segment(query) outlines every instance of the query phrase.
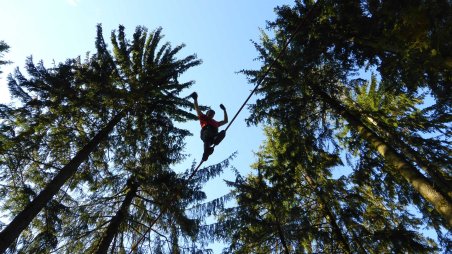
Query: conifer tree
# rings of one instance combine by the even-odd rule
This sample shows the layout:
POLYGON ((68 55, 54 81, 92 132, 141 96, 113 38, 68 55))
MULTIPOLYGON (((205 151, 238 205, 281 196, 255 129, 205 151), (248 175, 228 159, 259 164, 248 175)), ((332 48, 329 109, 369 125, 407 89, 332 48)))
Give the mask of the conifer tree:
POLYGON ((438 106, 450 106, 450 100, 447 96, 450 92, 452 59, 450 53, 451 28, 452 18, 450 14, 452 5, 448 0, 396 2, 388 0, 380 1, 335 1, 325 0, 314 2, 296 0, 294 7, 286 6, 275 8, 278 15, 275 21, 269 23, 271 27, 278 27, 287 32, 286 37, 296 32, 295 40, 305 46, 304 60, 313 64, 319 63, 319 55, 326 57, 333 57, 346 69, 350 71, 357 67, 376 66, 383 80, 387 80, 389 85, 394 89, 404 92, 416 92, 418 87, 428 87, 437 99, 438 106))
POLYGON ((272 122, 273 127, 266 128, 267 140, 258 155, 258 162, 252 166, 257 173, 245 178, 239 178, 231 184, 237 194, 237 207, 226 210, 222 221, 226 229, 220 233, 230 244, 228 251, 243 253, 266 253, 271 252, 294 253, 302 252, 341 253, 361 252, 366 253, 381 253, 395 250, 422 253, 431 253, 436 249, 434 244, 414 231, 420 221, 407 213, 399 217, 406 207, 399 205, 394 200, 378 198, 369 186, 356 186, 345 176, 334 180, 330 172, 340 163, 339 155, 323 151, 314 134, 308 135, 307 128, 316 127, 307 121, 299 123, 304 127, 287 130, 272 122), (384 210, 385 216, 380 215, 384 210))
POLYGON ((107 169, 91 177, 96 179, 85 183, 83 188, 78 188, 77 198, 64 203, 65 216, 56 217, 62 221, 57 232, 53 232, 51 239, 44 239, 44 245, 36 246, 37 238, 32 238, 22 242, 17 251, 30 252, 36 252, 52 250, 59 252, 90 252, 104 253, 108 250, 115 251, 136 249, 147 253, 147 246, 152 246, 157 249, 164 251, 170 243, 173 250, 185 250, 196 251, 204 248, 194 246, 193 242, 197 239, 197 224, 203 221, 204 215, 208 205, 194 213, 188 206, 195 205, 206 197, 200 190, 203 183, 216 176, 229 164, 229 159, 220 164, 200 170, 197 174, 193 175, 189 171, 179 177, 168 168, 168 164, 174 164, 184 158, 181 154, 184 138, 188 133, 175 127, 167 116, 160 116, 157 121, 166 123, 149 130, 153 133, 146 142, 141 142, 136 156, 123 157, 123 161, 118 160, 107 169), (141 238, 148 230, 149 237, 141 238), (168 225, 171 225, 171 232, 168 236, 168 225), (125 181, 128 175, 130 180, 125 181), (183 241, 178 243, 180 237, 183 241))
MULTIPOLYGON (((320 1, 315 4, 302 4, 298 2, 294 8, 284 7, 278 9, 278 19, 270 25, 275 29, 276 36, 273 40, 263 34, 262 45, 256 45, 264 64, 262 70, 266 70, 278 55, 279 57, 258 91, 264 95, 263 99, 258 101, 254 107, 251 122, 257 122, 267 119, 277 119, 289 129, 291 121, 297 121, 300 114, 317 114, 327 122, 331 120, 333 124, 345 120, 349 126, 357 131, 362 139, 369 143, 374 150, 381 154, 390 165, 386 169, 396 170, 424 198, 434 206, 437 213, 443 217, 443 225, 449 228, 452 224, 451 215, 452 203, 446 194, 439 191, 432 180, 426 177, 392 145, 386 142, 369 126, 362 121, 360 115, 340 101, 340 96, 343 92, 343 84, 350 88, 349 76, 355 73, 355 69, 364 65, 367 59, 369 64, 374 64, 379 68, 388 65, 371 60, 379 55, 369 55, 360 51, 354 52, 354 44, 340 38, 355 26, 360 26, 356 20, 347 20, 348 26, 342 27, 344 20, 336 20, 342 13, 336 13, 332 3, 325 1, 320 1), (324 31, 334 31, 332 38, 324 31), (335 25, 342 29, 331 28, 335 25), (289 41, 291 45, 284 46, 289 41)), ((405 65, 401 65, 399 69, 386 73, 381 77, 400 91, 404 89, 413 89, 423 85, 423 83, 407 88, 403 78, 398 80, 394 78, 397 72, 409 72, 405 65)), ((437 71, 431 74, 438 77, 447 76, 447 70, 440 68, 431 68, 437 71)), ((437 84, 431 84, 432 91, 443 86, 445 80, 437 80, 437 84)), ((255 81, 259 76, 259 72, 245 71, 255 81)), ((443 98, 438 95, 438 109, 445 106, 443 98)), ((427 65, 420 68, 424 71, 432 67, 427 65)), ((337 5, 341 8, 347 3, 339 2, 337 5)), ((335 130, 334 124, 326 129, 335 130)), ((434 218, 435 212, 427 216, 434 218)), ((447 148, 442 146, 442 150, 446 152, 447 148)), ((444 113, 436 112, 443 117, 444 113)), ((410 39, 406 38, 408 44, 410 39)))
MULTIPOLYGON (((105 165, 107 151, 113 152, 115 160, 120 160, 123 155, 132 156, 142 142, 149 138, 148 129, 164 123, 154 122, 158 115, 168 115, 172 121, 183 121, 193 116, 184 110, 191 105, 189 101, 177 96, 181 91, 190 86, 192 82, 182 83, 178 81, 179 75, 201 62, 193 55, 178 60, 175 56, 182 49, 183 45, 172 48, 168 42, 159 48, 161 37, 161 28, 148 35, 146 29, 138 26, 130 43, 125 37, 124 27, 120 26, 118 32, 112 31, 113 53, 109 52, 99 24, 96 41, 97 53, 83 63, 78 60, 70 60, 50 70, 44 68, 42 63, 36 67, 30 59, 27 63, 27 69, 30 79, 25 78, 19 71, 10 79, 9 84, 12 95, 22 101, 22 106, 16 108, 2 107, 2 113, 8 119, 10 126, 21 126, 12 132, 7 141, 9 145, 1 148, 7 152, 2 161, 14 161, 17 157, 25 160, 19 165, 6 165, 19 173, 28 170, 40 171, 36 166, 45 168, 49 165, 57 165, 51 174, 42 179, 46 183, 29 204, 26 200, 16 211, 23 209, 0 234, 0 250, 4 251, 19 235, 58 192, 65 183, 73 190, 81 181, 91 181, 96 172, 91 169, 80 176, 75 174, 80 165, 92 156, 95 166, 105 165), (31 156, 16 156, 17 152, 30 152, 34 150, 38 155, 38 159, 31 156), (75 181, 69 184, 67 180, 75 175, 75 181), (98 146, 98 154, 92 153, 98 146), (106 138, 113 133, 112 138, 106 138), (59 143, 54 145, 51 141, 59 143)), ((4 175, 9 181, 11 176, 4 175)), ((35 180, 25 179, 26 182, 35 180)))
MULTIPOLYGON (((140 148, 139 158, 133 157, 125 157, 121 165, 129 171, 131 175, 125 187, 129 189, 120 206, 114 205, 118 210, 113 210, 115 214, 109 222, 105 230, 100 229, 95 234, 100 235, 91 244, 90 250, 100 253, 107 253, 108 249, 115 250, 117 247, 111 242, 115 238, 121 242, 128 238, 133 239, 139 239, 144 233, 144 231, 154 227, 156 221, 147 227, 143 226, 150 220, 156 220, 149 212, 155 207, 161 210, 168 206, 176 207, 176 204, 183 204, 187 205, 191 202, 198 202, 199 200, 191 196, 193 192, 183 179, 175 174, 168 166, 178 164, 183 157, 181 154, 183 147, 183 140, 188 133, 173 126, 170 119, 166 119, 167 124, 155 129, 151 139, 146 145, 144 142, 140 148), (134 163, 139 163, 136 167, 132 167, 134 163)), ((195 220, 188 218, 185 214, 185 209, 184 205, 179 205, 180 209, 173 213, 174 220, 181 229, 182 234, 195 238, 196 226, 195 220)), ((123 244, 121 248, 131 249, 131 247, 123 244)), ((115 188, 116 184, 112 184, 111 188, 115 188)), ((103 213, 107 213, 107 209, 103 209, 103 213)), ((160 119, 160 121, 165 121, 165 119, 160 119)), ((164 211, 166 214, 171 212, 164 211)), ((100 203, 100 207, 104 206, 100 203)), ((199 195, 202 197, 206 195, 199 195)))
MULTIPOLYGON (((9 44, 8 46, 4 41, 0 41, 0 68, 2 64, 3 65, 10 63, 11 62, 3 60, 4 53, 8 52, 9 48, 9 44)), ((2 74, 1 67, 0 69, 0 74, 2 74)))
POLYGON ((376 76, 372 75, 370 82, 356 81, 360 84, 351 92, 349 96, 341 96, 343 101, 350 103, 349 107, 356 111, 361 116, 361 120, 371 127, 375 132, 410 161, 416 164, 427 174, 431 177, 442 193, 452 199, 451 177, 443 169, 449 168, 449 156, 445 153, 447 130, 447 119, 432 117, 433 113, 431 108, 420 109, 421 104, 424 100, 424 95, 419 96, 402 94, 395 92, 387 92, 383 84, 377 84, 376 76), (425 138, 418 134, 418 131, 429 133, 438 133, 439 135, 432 137, 425 138), (424 156, 420 155, 417 151, 424 151, 424 156))

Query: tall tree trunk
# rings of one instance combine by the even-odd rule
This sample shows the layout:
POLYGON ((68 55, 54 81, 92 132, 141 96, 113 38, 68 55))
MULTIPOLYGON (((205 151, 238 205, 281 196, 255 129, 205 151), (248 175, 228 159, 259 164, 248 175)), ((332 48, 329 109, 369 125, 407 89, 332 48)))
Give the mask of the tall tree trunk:
POLYGON ((108 135, 122 118, 124 113, 122 112, 114 117, 100 132, 95 135, 91 141, 80 150, 70 162, 63 167, 60 171, 34 199, 18 214, 0 234, 0 253, 5 252, 8 247, 12 244, 14 240, 18 238, 21 233, 31 222, 61 188, 70 177, 74 175, 81 163, 84 162, 95 149, 100 142, 107 139, 108 135))
POLYGON ((419 154, 412 148, 400 139, 396 134, 389 130, 379 124, 377 120, 368 115, 363 113, 359 105, 351 99, 342 94, 341 99, 346 101, 354 107, 360 115, 360 119, 364 122, 369 124, 377 129, 378 133, 381 133, 380 137, 383 136, 386 141, 390 141, 391 143, 396 145, 399 150, 403 153, 402 155, 409 160, 413 161, 415 163, 425 172, 431 177, 440 192, 448 198, 449 202, 452 202, 452 182, 449 176, 445 174, 440 170, 439 166, 434 163, 428 161, 419 154))
POLYGON ((128 214, 128 210, 131 204, 133 199, 136 195, 138 187, 138 183, 134 183, 132 179, 129 179, 127 185, 129 189, 124 200, 123 201, 120 208, 117 212, 115 216, 112 218, 98 247, 96 253, 101 254, 106 254, 111 243, 114 237, 117 233, 120 225, 125 219, 128 214))
POLYGON ((411 165, 394 149, 362 123, 358 117, 356 117, 339 102, 320 89, 315 89, 316 93, 319 94, 322 99, 331 106, 333 110, 349 122, 350 126, 356 129, 361 137, 365 140, 377 151, 382 155, 384 159, 392 165, 413 187, 417 191, 429 202, 433 205, 435 209, 446 221, 448 227, 452 229, 452 203, 441 192, 437 191, 432 183, 413 166, 411 165))

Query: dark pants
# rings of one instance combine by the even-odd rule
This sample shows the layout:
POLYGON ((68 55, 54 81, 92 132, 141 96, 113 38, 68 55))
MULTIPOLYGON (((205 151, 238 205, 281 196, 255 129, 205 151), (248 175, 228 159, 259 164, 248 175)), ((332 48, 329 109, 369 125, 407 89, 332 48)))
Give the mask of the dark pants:
POLYGON ((224 138, 226 133, 225 129, 220 132, 218 132, 218 128, 211 126, 205 126, 201 131, 201 138, 204 142, 204 146, 203 161, 206 161, 211 154, 213 153, 214 149, 213 145, 218 145, 224 138))
POLYGON ((213 127, 213 126, 208 125, 201 129, 201 139, 204 143, 204 151, 205 151, 214 144, 214 142, 215 138, 218 133, 218 128, 213 127))

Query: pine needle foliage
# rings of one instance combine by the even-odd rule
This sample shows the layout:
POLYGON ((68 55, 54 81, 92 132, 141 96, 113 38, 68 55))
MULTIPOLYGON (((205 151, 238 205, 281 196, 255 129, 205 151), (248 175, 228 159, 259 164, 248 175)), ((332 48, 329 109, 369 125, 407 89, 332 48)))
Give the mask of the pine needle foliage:
MULTIPOLYGON (((258 70, 244 70, 250 81, 255 82, 268 70, 267 75, 256 91, 261 96, 250 107, 251 113, 248 124, 266 124, 274 127, 275 122, 281 133, 298 142, 289 149, 279 148, 283 151, 304 150, 314 158, 319 150, 339 157, 352 172, 346 181, 351 181, 343 193, 354 193, 356 197, 334 206, 339 229, 345 233, 345 240, 354 251, 358 249, 375 252, 400 248, 397 240, 378 246, 372 243, 365 243, 360 237, 372 235, 388 227, 395 232, 401 227, 421 245, 412 243, 419 248, 405 251, 432 252, 439 243, 444 250, 450 247, 445 234, 452 224, 449 190, 450 171, 447 155, 451 148, 446 137, 449 132, 450 99, 443 96, 450 87, 450 70, 448 66, 448 44, 443 33, 449 30, 450 16, 442 12, 452 7, 445 1, 428 2, 420 1, 394 4, 390 1, 296 1, 294 6, 276 7, 277 19, 268 23, 274 39, 263 32, 260 43, 254 43, 263 66, 258 70), (362 223, 363 217, 354 221, 345 219, 356 217, 375 206, 391 211, 382 218, 382 228, 366 229, 354 223, 362 223), (363 81, 354 77, 361 71, 370 68, 375 69, 382 83, 363 81), (434 243, 420 233, 421 225, 436 228, 440 242, 434 243), (433 95, 433 106, 424 109, 419 106, 425 102, 426 94, 433 95), (371 191, 375 204, 363 205, 365 193, 371 191), (420 28, 414 25, 421 16, 426 17, 424 25, 420 28), (411 214, 413 207, 419 213, 411 214), (419 186, 425 187, 427 191, 422 191, 419 186)), ((299 156, 299 162, 308 169, 313 160, 299 156)))
MULTIPOLYGON (((183 45, 172 48, 169 42, 160 47, 161 28, 149 34, 145 27, 137 27, 132 40, 127 41, 123 25, 112 33, 113 52, 109 51, 103 37, 102 28, 98 25, 96 41, 96 53, 83 61, 79 58, 71 59, 47 69, 42 62, 35 64, 30 56, 26 63, 27 77, 18 69, 9 78, 8 86, 15 101, 15 105, 2 105, 2 140, 6 145, 2 147, 1 159, 4 207, 12 217, 19 213, 35 220, 23 228, 14 226, 15 222, 24 221, 17 217, 1 232, 2 248, 6 248, 13 242, 5 243, 4 238, 15 242, 11 249, 36 250, 30 249, 34 238, 27 238, 26 234, 19 235, 25 227, 30 236, 40 235, 36 232, 50 232, 51 237, 44 237, 47 241, 35 240, 45 243, 42 248, 49 250, 56 246, 56 233, 63 222, 71 221, 69 207, 73 207, 86 191, 97 194, 111 191, 110 187, 128 175, 134 175, 133 168, 137 168, 142 157, 150 146, 155 149, 153 162, 163 165, 178 162, 185 157, 180 152, 183 147, 183 139, 190 132, 175 127, 173 123, 195 118, 187 109, 192 105, 187 99, 178 97, 181 91, 191 86, 193 82, 179 82, 179 76, 190 68, 202 63, 193 55, 178 59, 176 55, 180 53, 183 45), (43 222, 47 209, 55 222, 43 222), (67 175, 55 185, 56 179, 62 174, 67 175), (54 189, 51 194, 41 194, 50 188, 54 189), (46 202, 35 201, 37 197, 44 197, 46 202), (34 206, 32 216, 26 215, 31 211, 30 206, 34 206), (57 228, 45 229, 43 225, 57 228), (58 209, 52 206, 54 201, 58 209), (174 147, 170 148, 165 143, 174 147)), ((120 199, 122 184, 113 187, 113 195, 120 199)), ((98 214, 84 215, 89 221, 98 218, 98 214)))

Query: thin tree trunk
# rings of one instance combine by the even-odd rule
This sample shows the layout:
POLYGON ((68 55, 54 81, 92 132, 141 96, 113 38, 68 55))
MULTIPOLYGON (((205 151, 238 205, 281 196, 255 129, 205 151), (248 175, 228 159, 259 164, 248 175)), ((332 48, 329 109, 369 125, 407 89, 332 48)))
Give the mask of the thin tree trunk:
POLYGON ((417 191, 429 202, 433 205, 435 209, 446 221, 448 227, 452 229, 452 203, 448 201, 447 196, 445 196, 435 189, 434 185, 430 181, 430 180, 420 173, 416 168, 411 165, 380 137, 373 132, 339 102, 321 90, 316 90, 323 100, 331 106, 333 110, 334 110, 348 121, 351 126, 356 129, 361 137, 365 140, 377 151, 382 155, 384 159, 390 163, 414 188, 417 191))
POLYGON ((341 246, 345 253, 351 253, 350 247, 339 226, 337 223, 336 217, 326 205, 326 201, 323 196, 323 193, 319 191, 315 190, 317 188, 317 184, 314 181, 309 175, 305 175, 305 177, 308 183, 314 190, 319 198, 319 203, 320 207, 323 211, 332 227, 333 233, 337 238, 338 239, 341 246))
POLYGON ((119 113, 98 133, 94 136, 92 140, 80 150, 70 162, 63 167, 60 171, 34 199, 18 214, 0 234, 0 253, 5 252, 8 247, 12 244, 14 240, 18 238, 21 233, 31 222, 61 188, 70 177, 74 175, 81 163, 84 162, 95 149, 100 142, 107 139, 108 135, 123 116, 123 113, 119 113))
POLYGON ((289 254, 290 254, 290 251, 288 245, 287 247, 287 242, 285 238, 284 233, 281 227, 281 225, 279 221, 277 221, 277 229, 279 237, 280 237, 281 243, 282 244, 284 249, 284 253, 289 254))
POLYGON ((139 239, 139 240, 134 243, 133 244, 130 249, 131 249, 129 253, 136 252, 138 247, 141 242, 145 237, 145 236, 152 228, 158 221, 163 215, 167 208, 166 207, 162 210, 160 210, 160 212, 156 218, 151 222, 150 226, 148 226, 148 229, 145 234, 142 235, 139 239))
POLYGON ((171 248, 170 253, 173 254, 181 254, 181 252, 179 248, 178 237, 177 229, 174 223, 175 222, 170 221, 169 223, 171 226, 171 248))
POLYGON ((97 249, 96 253, 101 254, 106 254, 111 243, 114 237, 117 233, 120 225, 125 219, 128 214, 128 210, 131 204, 133 199, 136 195, 138 187, 139 186, 130 179, 129 180, 127 185, 129 189, 124 200, 123 201, 120 208, 115 215, 111 220, 107 229, 97 249))
MULTIPOLYGON (((285 238, 283 230, 281 226, 281 223, 278 218, 280 218, 279 217, 272 203, 271 205, 270 212, 272 213, 275 218, 276 222, 275 223, 277 233, 279 238, 280 238, 281 244, 284 250, 284 253, 289 254, 290 252, 287 242, 285 238)), ((277 246, 276 247, 277 249, 277 246)))

